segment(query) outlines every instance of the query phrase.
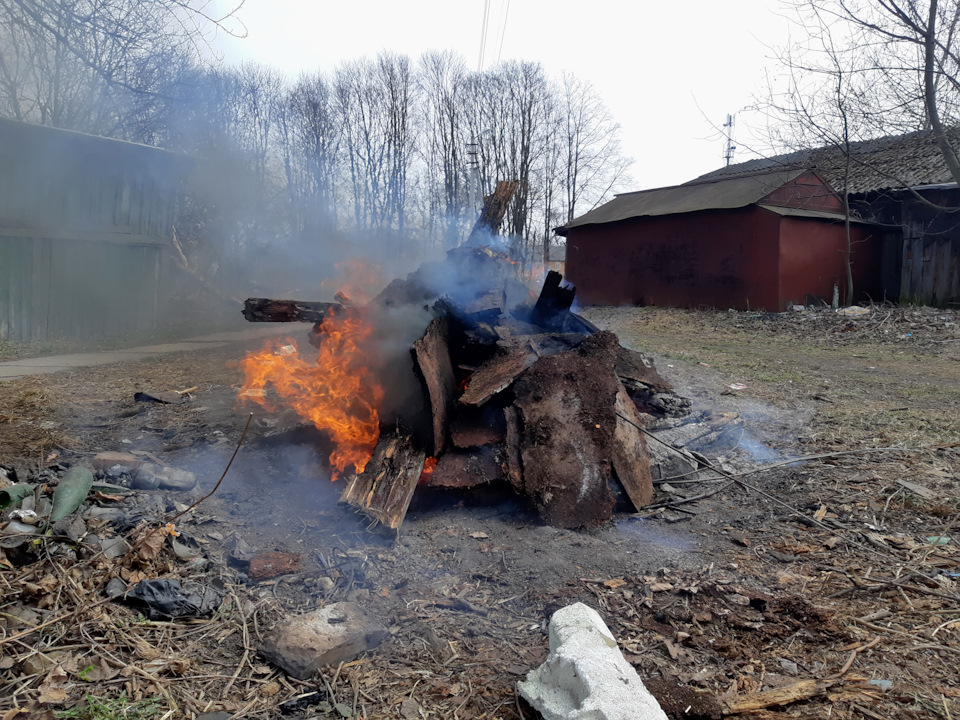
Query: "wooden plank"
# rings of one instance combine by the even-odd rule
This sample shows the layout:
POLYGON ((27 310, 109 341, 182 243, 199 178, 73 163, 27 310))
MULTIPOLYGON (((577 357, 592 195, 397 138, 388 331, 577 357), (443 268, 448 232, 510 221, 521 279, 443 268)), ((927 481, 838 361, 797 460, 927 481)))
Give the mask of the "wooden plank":
POLYGON ((459 401, 462 405, 479 406, 486 402, 496 394, 507 388, 528 368, 537 360, 537 355, 524 348, 504 355, 499 355, 486 362, 471 375, 467 387, 459 401))
POLYGON ((499 448, 491 447, 479 452, 448 451, 441 456, 428 482, 429 487, 441 487, 453 489, 464 489, 492 483, 503 479, 501 464, 501 452, 499 448))
POLYGON ((653 485, 648 451, 645 436, 640 428, 644 422, 622 383, 618 379, 618 387, 615 406, 617 416, 612 449, 612 462, 614 471, 635 508, 639 510, 652 502, 653 485))
POLYGON ((613 412, 618 384, 614 369, 618 342, 614 333, 602 332, 586 339, 574 350, 540 359, 519 378, 514 387, 516 407, 522 427, 520 449, 523 472, 523 494, 529 498, 547 523, 554 526, 571 528, 602 525, 611 519, 615 500, 609 486, 613 440, 616 428, 616 418, 613 412))
POLYGON ((32 334, 32 340, 45 340, 49 337, 47 323, 48 319, 50 286, 49 285, 49 240, 37 239, 32 242, 32 334))
POLYGON ((426 386, 431 408, 433 435, 433 448, 430 454, 435 457, 439 456, 446 444, 453 400, 457 387, 450 356, 449 343, 449 320, 445 317, 436 317, 430 322, 421 338, 414 342, 411 351, 417 368, 426 386))
POLYGON ((12 276, 16 269, 13 264, 13 248, 14 242, 10 240, 5 241, 0 238, 0 339, 7 340, 13 340, 14 321, 12 314, 12 276))
POLYGON ((415 448, 412 435, 398 429, 388 434, 382 434, 372 457, 361 474, 351 477, 339 501, 352 505, 368 516, 389 528, 396 529, 402 524, 423 469, 426 453, 415 448))

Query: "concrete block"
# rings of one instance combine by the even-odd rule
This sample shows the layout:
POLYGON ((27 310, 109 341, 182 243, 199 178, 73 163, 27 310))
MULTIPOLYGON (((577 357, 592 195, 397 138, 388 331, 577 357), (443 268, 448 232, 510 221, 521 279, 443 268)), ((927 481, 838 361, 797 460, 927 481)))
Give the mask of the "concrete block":
POLYGON ((319 667, 351 661, 363 652, 377 647, 389 634, 388 629, 365 614, 356 603, 343 602, 335 603, 303 615, 289 618, 280 622, 269 635, 260 649, 262 655, 294 677, 307 680, 319 667))
POLYGON ((647 690, 633 667, 625 660, 614 638, 598 613, 583 603, 575 603, 556 612, 550 622, 550 654, 542 665, 517 684, 518 692, 547 720, 668 720, 657 701, 647 690))

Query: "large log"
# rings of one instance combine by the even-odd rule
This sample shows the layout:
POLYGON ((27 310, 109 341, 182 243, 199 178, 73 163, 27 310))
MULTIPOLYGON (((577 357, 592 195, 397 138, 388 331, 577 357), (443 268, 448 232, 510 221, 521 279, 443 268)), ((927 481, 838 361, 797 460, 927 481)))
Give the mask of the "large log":
POLYGON ((499 181, 493 193, 484 198, 484 204, 479 218, 467 239, 465 245, 469 246, 488 245, 490 241, 490 237, 498 233, 508 206, 520 184, 518 180, 499 181))
POLYGON ((398 429, 388 433, 382 433, 373 455, 362 473, 351 478, 341 496, 340 501, 351 505, 389 528, 396 529, 402 524, 423 469, 426 453, 415 448, 412 436, 398 429))
POLYGON ((330 309, 344 307, 339 303, 273 299, 267 298, 248 298, 244 304, 243 315, 248 322, 302 322, 321 323, 330 309))

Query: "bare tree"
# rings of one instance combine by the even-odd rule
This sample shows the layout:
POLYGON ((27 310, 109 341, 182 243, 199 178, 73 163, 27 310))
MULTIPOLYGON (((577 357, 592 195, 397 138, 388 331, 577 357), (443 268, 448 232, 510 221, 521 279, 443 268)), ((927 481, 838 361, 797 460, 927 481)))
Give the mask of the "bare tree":
POLYGON ((209 15, 210 0, 154 0, 145 3, 134 0, 7 0, 0 4, 0 112, 17 119, 123 136, 128 126, 122 116, 126 110, 143 115, 143 99, 135 103, 125 96, 134 93, 161 99, 170 88, 164 81, 169 72, 171 58, 177 54, 198 61, 209 55, 206 42, 213 27, 238 34, 243 26, 229 27, 239 6, 221 16, 209 15))
POLYGON ((436 196, 437 201, 430 204, 435 210, 431 217, 439 216, 443 226, 443 245, 450 247, 456 244, 459 237, 459 228, 461 216, 467 206, 468 168, 469 159, 466 152, 468 141, 466 115, 469 109, 467 98, 468 90, 466 65, 462 58, 451 51, 427 53, 420 58, 418 76, 418 87, 421 98, 422 156, 428 181, 424 191, 436 196))
MULTIPOLYGON (((796 15, 806 27, 827 28, 836 42, 820 48, 820 54, 842 60, 842 64, 851 65, 845 58, 858 57, 850 81, 864 89, 864 102, 854 110, 859 120, 875 135, 931 129, 951 174, 960 183, 960 161, 946 128, 960 122, 960 58, 956 37, 960 29, 960 0, 795 0, 793 7, 796 15)), ((809 56, 803 62, 818 63, 809 56)))
POLYGON ((596 207, 624 177, 631 161, 622 155, 620 144, 620 127, 591 84, 565 72, 562 78, 560 119, 562 146, 562 166, 564 170, 565 220, 570 221, 578 214, 596 207))

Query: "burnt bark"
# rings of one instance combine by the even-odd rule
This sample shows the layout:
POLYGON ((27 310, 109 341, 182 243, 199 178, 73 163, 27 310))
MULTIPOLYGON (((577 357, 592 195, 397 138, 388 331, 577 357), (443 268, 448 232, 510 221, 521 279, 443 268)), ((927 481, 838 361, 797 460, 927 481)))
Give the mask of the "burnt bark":
POLYGON ((431 321, 421 338, 415 341, 411 351, 429 396, 432 419, 433 437, 433 448, 431 454, 434 458, 442 452, 446 443, 453 399, 456 391, 456 382, 450 357, 449 342, 449 321, 444 317, 438 317, 431 321))

